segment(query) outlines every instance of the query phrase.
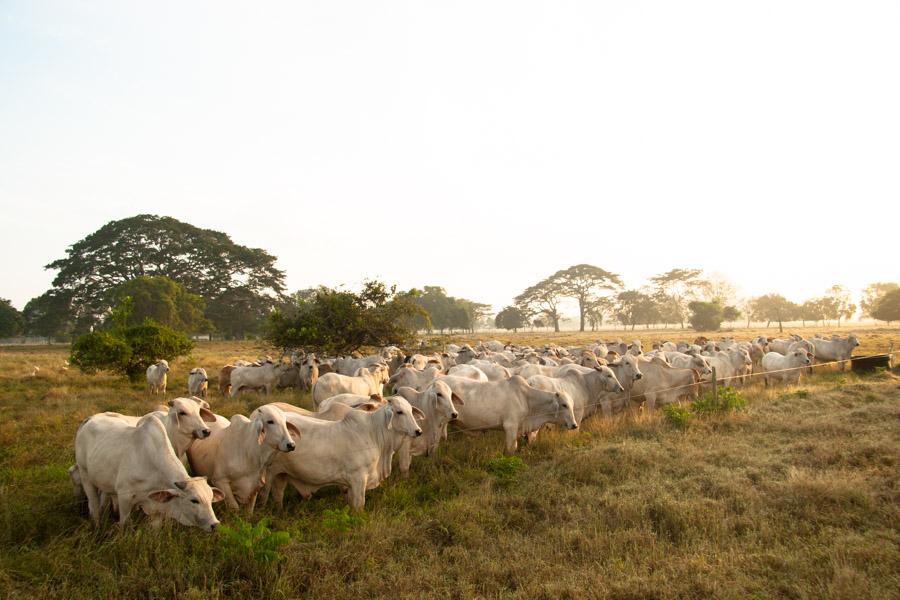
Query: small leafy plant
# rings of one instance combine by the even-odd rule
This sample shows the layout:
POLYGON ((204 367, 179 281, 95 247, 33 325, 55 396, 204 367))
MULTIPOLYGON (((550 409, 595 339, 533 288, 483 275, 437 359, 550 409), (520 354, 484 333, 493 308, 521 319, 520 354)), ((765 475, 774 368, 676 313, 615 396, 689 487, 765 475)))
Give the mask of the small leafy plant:
POLYGON ((716 401, 711 391, 706 392, 702 397, 692 403, 692 410, 696 413, 700 414, 705 413, 722 413, 733 412, 743 410, 746 406, 746 401, 738 390, 732 387, 725 387, 718 390, 718 400, 716 401))
POLYGON ((272 531, 268 526, 268 519, 262 519, 254 525, 238 517, 233 526, 222 525, 219 530, 223 538, 223 551, 229 558, 248 558, 257 563, 268 564, 279 562, 285 558, 278 550, 290 541, 290 534, 286 531, 272 531))
POLYGON ((662 411, 666 421, 670 425, 678 429, 684 429, 688 426, 693 415, 689 408, 684 407, 674 403, 663 406, 662 411))
POLYGON ((500 486, 508 486, 516 482, 518 473, 528 467, 519 456, 504 456, 500 455, 488 460, 485 465, 488 471, 492 473, 496 478, 497 482, 500 486))
POLYGON ((327 529, 338 532, 346 532, 363 522, 363 516, 351 513, 349 506, 344 506, 339 509, 328 509, 324 510, 322 520, 322 525, 327 529))

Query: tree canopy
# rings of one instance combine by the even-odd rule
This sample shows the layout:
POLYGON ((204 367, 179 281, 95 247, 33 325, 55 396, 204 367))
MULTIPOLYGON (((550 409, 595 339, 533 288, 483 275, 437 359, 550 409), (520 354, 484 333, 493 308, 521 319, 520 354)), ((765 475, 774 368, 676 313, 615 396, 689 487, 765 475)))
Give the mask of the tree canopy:
POLYGON ((799 309, 798 305, 779 294, 768 294, 755 298, 752 304, 752 311, 755 318, 767 321, 767 327, 773 321, 779 323, 779 331, 783 331, 783 322, 793 319, 798 313, 799 309))
POLYGON ((863 316, 869 317, 873 317, 872 313, 879 300, 885 296, 889 292, 900 288, 900 284, 893 282, 877 282, 868 285, 862 292, 860 302, 860 306, 863 316))
POLYGON ((661 312, 660 316, 665 323, 678 322, 684 328, 684 322, 687 315, 688 302, 699 297, 702 292, 710 287, 708 282, 702 277, 703 273, 702 269, 674 268, 664 273, 651 277, 650 281, 661 312))
POLYGON ((0 338, 8 337, 20 334, 24 328, 24 319, 22 314, 11 304, 10 300, 6 299, 0 298, 0 338))
POLYGON ((473 331, 478 321, 490 311, 489 305, 447 295, 445 289, 439 286, 426 286, 421 290, 411 290, 408 299, 423 309, 424 313, 418 320, 416 324, 419 329, 436 329, 442 332, 447 329, 473 331))
POLYGON ((496 315, 495 320, 496 327, 514 331, 525 326, 527 321, 521 310, 514 306, 507 306, 496 315))
POLYGON ((900 320, 900 287, 887 292, 879 298, 876 304, 871 310, 871 316, 876 319, 886 321, 890 324, 893 321, 900 320))
POLYGON ((136 326, 149 319, 155 322, 177 330, 188 332, 204 332, 212 329, 212 324, 204 316, 205 302, 201 296, 189 293, 181 284, 163 276, 141 276, 121 284, 112 291, 113 304, 121 309, 126 309, 126 314, 122 314, 122 326, 136 326))
MULTIPOLYGON (((182 284, 190 293, 200 295, 211 304, 228 297, 225 293, 240 289, 247 292, 258 302, 271 307, 283 291, 284 273, 275 267, 275 258, 262 249, 249 248, 236 244, 225 233, 199 228, 172 218, 144 214, 108 223, 68 248, 65 257, 50 263, 46 268, 59 271, 53 282, 54 290, 68 294, 76 328, 82 330, 97 323, 109 306, 111 291, 126 282, 144 276, 163 276, 182 284)), ((227 325, 212 317, 216 325, 227 325)))
POLYGON ((622 287, 622 282, 618 275, 589 264, 577 264, 557 272, 549 278, 557 282, 562 294, 576 300, 579 307, 579 330, 584 332, 586 320, 592 310, 598 307, 597 300, 604 291, 616 290, 622 287))
POLYGON ((688 307, 690 311, 689 320, 693 329, 697 331, 715 331, 719 330, 724 319, 724 311, 717 299, 712 301, 693 301, 689 303, 688 307))
POLYGON ((387 345, 407 345, 412 339, 417 331, 416 321, 427 315, 419 305, 412 301, 411 294, 398 293, 395 287, 388 288, 380 281, 367 281, 359 293, 322 287, 317 290, 311 299, 298 298, 295 305, 288 310, 276 310, 269 318, 266 339, 276 346, 287 349, 298 348, 325 354, 347 354, 365 347, 377 347, 387 345))
POLYGON ((631 326, 632 331, 637 324, 646 325, 657 322, 659 314, 656 303, 650 295, 637 290, 626 290, 621 292, 616 296, 615 307, 615 315, 618 321, 626 326, 631 326))

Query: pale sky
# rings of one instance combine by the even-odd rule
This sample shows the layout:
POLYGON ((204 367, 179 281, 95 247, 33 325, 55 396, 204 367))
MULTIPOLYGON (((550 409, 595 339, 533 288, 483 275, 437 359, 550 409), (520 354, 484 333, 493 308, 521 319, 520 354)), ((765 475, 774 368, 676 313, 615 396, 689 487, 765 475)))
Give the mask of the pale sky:
POLYGON ((288 288, 357 283, 375 275, 404 288, 429 284, 501 308, 526 286, 570 264, 589 262, 622 275, 630 287, 673 267, 698 267, 727 274, 748 295, 776 291, 798 301, 839 282, 856 291, 874 280, 900 280, 900 2, 892 1, 616 2, 589 1, 229 2, 3 1, 0 5, 0 247, 3 256, 1 294, 18 307, 47 289, 55 273, 42 269, 74 242, 113 219, 151 212, 226 232, 239 244, 268 249, 286 273, 288 288))

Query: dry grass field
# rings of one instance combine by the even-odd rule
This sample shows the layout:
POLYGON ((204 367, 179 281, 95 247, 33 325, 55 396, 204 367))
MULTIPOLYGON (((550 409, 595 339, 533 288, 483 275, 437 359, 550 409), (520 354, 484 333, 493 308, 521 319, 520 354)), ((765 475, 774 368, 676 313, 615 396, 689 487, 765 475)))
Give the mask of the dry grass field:
MULTIPOLYGON (((74 502, 65 469, 72 463, 74 430, 83 417, 106 409, 140 415, 158 404, 142 387, 109 375, 88 376, 62 368, 68 348, 0 348, 0 597, 5 598, 289 598, 420 597, 597 598, 890 598, 900 594, 900 376, 889 372, 859 375, 827 367, 796 387, 763 388, 757 381, 742 389, 748 407, 740 412, 694 417, 685 428, 636 409, 609 419, 589 418, 578 432, 551 431, 520 451, 521 462, 501 458, 502 434, 451 434, 434 458, 416 457, 409 480, 393 478, 367 495, 366 512, 357 518, 342 513, 343 497, 327 489, 308 502, 289 494, 284 513, 264 506, 250 521, 269 518, 271 528, 291 533, 281 561, 261 563, 223 543, 222 536, 170 525, 155 531, 140 519, 121 530, 114 524, 96 530, 74 502)), ((250 343, 200 343, 191 356, 174 362, 168 397, 184 394, 187 370, 200 364, 212 372, 231 359, 273 352, 250 343)), ((503 341, 570 344, 603 338, 676 339, 694 337, 690 332, 523 333, 498 336, 503 341)), ((883 351, 892 342, 900 349, 899 329, 859 329, 861 355, 883 351)), ((210 402, 218 414, 247 413, 266 400, 252 393, 235 402, 212 391, 210 402)), ((283 390, 276 399, 308 406, 309 397, 283 390)), ((226 526, 238 520, 218 503, 217 513, 226 526)), ((743 339, 757 332, 739 329, 734 334, 743 339)))

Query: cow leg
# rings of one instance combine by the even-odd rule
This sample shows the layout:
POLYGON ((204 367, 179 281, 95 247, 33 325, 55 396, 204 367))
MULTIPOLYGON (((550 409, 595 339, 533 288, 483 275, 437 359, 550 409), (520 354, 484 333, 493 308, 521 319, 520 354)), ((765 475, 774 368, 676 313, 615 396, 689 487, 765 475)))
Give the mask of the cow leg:
POLYGON ((254 511, 256 501, 259 490, 256 490, 249 495, 245 508, 246 508, 246 515, 252 515, 254 511))
POLYGON ((409 474, 409 470, 411 462, 411 451, 408 442, 405 442, 398 451, 398 463, 402 477, 407 478, 409 474))
POLYGON ((518 427, 514 424, 504 424, 505 438, 505 450, 507 454, 515 454, 518 446, 518 427))
POLYGON ((132 494, 126 494, 119 497, 118 501, 119 511, 119 525, 122 526, 128 521, 132 510, 134 497, 132 494))
POLYGON ((90 516, 98 526, 100 521, 101 507, 97 489, 85 476, 82 476, 82 487, 87 498, 90 516))
POLYGON ((361 511, 364 509, 365 501, 366 479, 364 476, 361 481, 357 481, 352 484, 351 485, 347 493, 348 501, 352 510, 357 511, 361 511))
POLYGON ((288 482, 288 479, 286 475, 281 475, 274 477, 272 483, 267 483, 264 489, 264 496, 268 497, 268 490, 271 489, 276 507, 281 511, 283 508, 283 502, 285 489, 288 482))
POLYGON ((229 482, 225 480, 220 481, 216 481, 216 486, 222 491, 225 496, 226 505, 232 510, 239 510, 239 504, 233 493, 229 482))

